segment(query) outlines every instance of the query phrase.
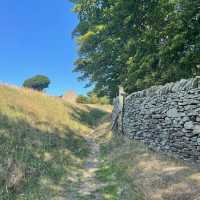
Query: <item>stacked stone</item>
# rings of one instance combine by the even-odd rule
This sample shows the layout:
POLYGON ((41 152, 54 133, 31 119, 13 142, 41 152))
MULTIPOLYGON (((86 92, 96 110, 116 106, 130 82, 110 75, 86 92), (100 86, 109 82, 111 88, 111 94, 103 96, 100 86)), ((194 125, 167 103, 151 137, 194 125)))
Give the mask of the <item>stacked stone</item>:
POLYGON ((124 116, 123 121, 124 133, 133 139, 142 141, 150 147, 158 151, 166 152, 174 155, 186 160, 200 161, 200 98, 199 77, 187 80, 182 80, 176 83, 171 83, 164 86, 153 87, 143 91, 134 93, 130 95, 125 99, 124 116))

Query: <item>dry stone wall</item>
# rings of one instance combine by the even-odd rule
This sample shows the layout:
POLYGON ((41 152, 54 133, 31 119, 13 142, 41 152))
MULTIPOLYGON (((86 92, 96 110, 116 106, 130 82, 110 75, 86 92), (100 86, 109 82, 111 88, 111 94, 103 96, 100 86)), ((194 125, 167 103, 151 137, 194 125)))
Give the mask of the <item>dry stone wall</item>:
MULTIPOLYGON (((132 94, 126 97, 123 112, 123 117, 119 123, 118 127, 123 127, 123 133, 133 139, 141 141, 150 147, 156 150, 172 154, 185 160, 192 160, 200 163, 200 77, 187 80, 182 80, 176 83, 172 83, 161 86, 154 87, 138 92, 132 94)), ((115 102, 113 114, 114 112, 116 116, 115 108, 117 108, 117 101, 115 102)), ((122 115, 122 111, 117 113, 122 115)))

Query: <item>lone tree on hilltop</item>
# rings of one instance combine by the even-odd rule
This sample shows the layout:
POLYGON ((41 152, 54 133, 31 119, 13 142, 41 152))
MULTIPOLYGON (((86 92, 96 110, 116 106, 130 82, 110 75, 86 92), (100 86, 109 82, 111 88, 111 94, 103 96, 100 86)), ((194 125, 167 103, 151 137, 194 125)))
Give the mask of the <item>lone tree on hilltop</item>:
POLYGON ((42 91, 46 88, 48 88, 48 87, 50 83, 50 81, 48 77, 41 75, 37 75, 33 77, 24 81, 23 86, 29 88, 31 88, 35 90, 42 91))

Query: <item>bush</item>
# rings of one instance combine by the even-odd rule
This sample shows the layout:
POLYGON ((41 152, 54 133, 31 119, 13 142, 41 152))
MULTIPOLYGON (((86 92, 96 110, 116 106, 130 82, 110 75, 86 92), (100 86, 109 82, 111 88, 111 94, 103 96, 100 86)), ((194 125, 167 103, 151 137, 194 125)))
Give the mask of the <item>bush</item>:
POLYGON ((77 103, 86 104, 88 103, 88 98, 86 96, 80 95, 79 95, 76 100, 77 103))
POLYGON ((48 87, 50 83, 50 81, 48 77, 42 75, 39 75, 35 76, 31 78, 24 81, 23 86, 29 88, 31 88, 35 90, 41 91, 48 87))
POLYGON ((77 103, 88 104, 97 104, 106 105, 110 104, 110 100, 107 96, 99 97, 95 94, 90 94, 89 96, 85 96, 81 95, 77 97, 76 101, 77 103))
POLYGON ((93 95, 89 96, 89 103, 92 104, 98 104, 99 103, 99 99, 96 94, 91 94, 93 95))
POLYGON ((111 104, 110 103, 110 99, 106 96, 102 96, 104 97, 100 97, 99 100, 100 104, 105 105, 111 104))

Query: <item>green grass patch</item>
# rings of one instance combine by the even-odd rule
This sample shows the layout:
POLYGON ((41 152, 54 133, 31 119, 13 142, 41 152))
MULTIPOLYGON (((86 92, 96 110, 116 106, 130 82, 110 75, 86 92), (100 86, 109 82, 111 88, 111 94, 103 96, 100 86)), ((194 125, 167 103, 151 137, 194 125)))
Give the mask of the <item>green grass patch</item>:
POLYGON ((112 151, 116 148, 119 148, 119 141, 112 138, 110 142, 105 143, 101 144, 100 153, 100 158, 102 161, 100 168, 96 173, 96 175, 97 179, 106 186, 102 188, 98 191, 101 193, 105 200, 122 200, 120 199, 127 200, 143 200, 144 198, 142 193, 137 190, 137 186, 134 183, 133 178, 128 175, 127 173, 126 166, 121 164, 121 158, 115 159, 111 156, 112 151))
POLYGON ((118 200, 118 189, 117 185, 109 185, 107 186, 106 186, 97 191, 97 192, 101 193, 101 194, 104 199, 105 200, 118 200))

